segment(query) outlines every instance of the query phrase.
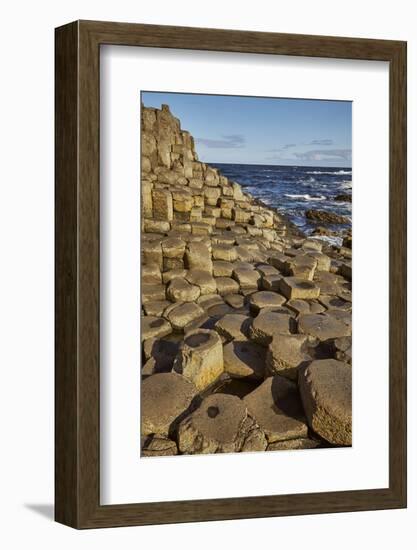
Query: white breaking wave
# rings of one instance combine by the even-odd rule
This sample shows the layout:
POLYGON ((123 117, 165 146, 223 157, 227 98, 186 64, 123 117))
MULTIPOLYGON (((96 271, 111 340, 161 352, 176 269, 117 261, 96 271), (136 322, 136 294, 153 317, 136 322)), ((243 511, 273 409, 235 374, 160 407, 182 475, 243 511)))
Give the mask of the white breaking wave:
POLYGON ((299 199, 314 201, 319 201, 324 200, 327 198, 323 195, 316 197, 312 196, 308 194, 300 194, 302 195, 296 194, 285 194, 284 196, 288 198, 299 199))
POLYGON ((310 174, 319 174, 338 175, 351 175, 352 173, 352 171, 339 170, 340 171, 309 171, 305 173, 310 174))

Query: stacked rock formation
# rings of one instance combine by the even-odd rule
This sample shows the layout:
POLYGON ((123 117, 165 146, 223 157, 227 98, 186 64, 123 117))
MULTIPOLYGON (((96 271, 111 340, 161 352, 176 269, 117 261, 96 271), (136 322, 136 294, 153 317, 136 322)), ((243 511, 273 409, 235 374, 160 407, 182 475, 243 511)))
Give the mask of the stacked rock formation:
POLYGON ((351 238, 340 248, 331 247, 319 239, 300 236, 282 216, 261 204, 214 168, 198 160, 192 137, 171 113, 167 105, 159 109, 142 107, 141 159, 142 265, 141 282, 142 312, 141 333, 143 357, 141 400, 143 456, 292 449, 351 444, 351 238))

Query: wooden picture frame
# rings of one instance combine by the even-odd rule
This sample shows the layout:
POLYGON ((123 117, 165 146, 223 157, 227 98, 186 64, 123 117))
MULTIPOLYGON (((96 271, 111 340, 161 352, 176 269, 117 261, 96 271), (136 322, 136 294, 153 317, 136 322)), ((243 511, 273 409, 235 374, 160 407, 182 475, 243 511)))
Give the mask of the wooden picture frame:
POLYGON ((77 21, 56 29, 56 336, 55 478, 56 482, 55 517, 57 521, 75 528, 92 528, 277 516, 402 508, 406 507, 406 42, 331 37, 86 21, 77 21), (117 505, 100 505, 99 490, 100 401, 99 308, 99 64, 100 46, 105 44, 331 58, 384 61, 389 62, 390 108, 389 226, 390 236, 389 251, 390 303, 389 324, 389 488, 319 493, 117 505))

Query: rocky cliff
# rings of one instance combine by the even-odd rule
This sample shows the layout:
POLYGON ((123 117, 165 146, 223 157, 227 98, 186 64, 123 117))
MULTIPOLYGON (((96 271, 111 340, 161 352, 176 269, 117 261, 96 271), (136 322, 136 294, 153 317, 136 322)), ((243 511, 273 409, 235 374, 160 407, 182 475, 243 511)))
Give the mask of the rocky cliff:
POLYGON ((281 216, 256 201, 235 182, 229 180, 216 169, 198 160, 192 136, 181 128, 180 122, 164 104, 161 109, 142 107, 141 140, 142 277, 141 282, 142 310, 141 334, 143 349, 142 382, 142 451, 145 456, 299 448, 351 444, 351 250, 346 248, 337 249, 323 245, 323 241, 293 236, 281 216))

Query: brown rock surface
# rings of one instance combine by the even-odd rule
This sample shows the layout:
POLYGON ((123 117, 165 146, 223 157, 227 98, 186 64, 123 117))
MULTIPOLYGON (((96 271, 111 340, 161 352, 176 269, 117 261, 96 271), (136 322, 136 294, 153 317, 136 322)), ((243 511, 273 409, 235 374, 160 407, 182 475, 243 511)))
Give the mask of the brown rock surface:
POLYGON ((352 445, 352 371, 350 365, 333 359, 315 360, 310 365, 301 370, 299 374, 299 382, 300 392, 306 416, 309 424, 313 430, 330 443, 338 445, 352 445))

